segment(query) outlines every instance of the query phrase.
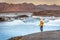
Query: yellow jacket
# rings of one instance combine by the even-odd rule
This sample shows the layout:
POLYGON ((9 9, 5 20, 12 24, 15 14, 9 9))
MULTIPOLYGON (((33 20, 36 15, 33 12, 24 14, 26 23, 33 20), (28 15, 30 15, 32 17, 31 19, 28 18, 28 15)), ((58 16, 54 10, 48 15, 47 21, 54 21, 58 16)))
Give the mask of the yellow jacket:
POLYGON ((44 22, 42 21, 41 20, 39 25, 42 26, 43 26, 44 22))

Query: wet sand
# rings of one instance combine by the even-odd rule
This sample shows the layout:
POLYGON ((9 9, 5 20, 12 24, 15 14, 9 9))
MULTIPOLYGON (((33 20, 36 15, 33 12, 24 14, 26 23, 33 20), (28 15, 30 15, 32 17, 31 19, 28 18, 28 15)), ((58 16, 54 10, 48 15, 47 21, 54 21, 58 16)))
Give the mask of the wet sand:
MULTIPOLYGON (((31 34, 23 36, 19 39, 14 38, 17 40, 60 40, 60 31, 58 30, 56 31, 48 31, 36 33, 31 34)), ((12 40, 11 38, 10 40, 12 40)))

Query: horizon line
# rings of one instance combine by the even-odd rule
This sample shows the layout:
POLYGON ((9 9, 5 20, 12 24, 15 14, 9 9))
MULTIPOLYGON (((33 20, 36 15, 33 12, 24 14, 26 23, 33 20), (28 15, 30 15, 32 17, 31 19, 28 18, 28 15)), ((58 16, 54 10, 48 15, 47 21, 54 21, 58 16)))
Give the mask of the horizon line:
POLYGON ((21 3, 12 3, 4 2, 0 2, 1 3, 13 4, 24 4, 24 3, 28 4, 39 5, 60 5, 58 4, 39 4, 29 3, 25 2, 21 3))

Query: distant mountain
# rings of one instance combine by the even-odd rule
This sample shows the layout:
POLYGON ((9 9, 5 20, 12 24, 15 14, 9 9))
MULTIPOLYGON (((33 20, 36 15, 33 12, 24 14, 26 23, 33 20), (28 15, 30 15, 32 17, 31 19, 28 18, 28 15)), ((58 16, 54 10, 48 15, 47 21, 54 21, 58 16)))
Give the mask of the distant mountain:
POLYGON ((4 3, 0 3, 0 12, 37 12, 47 10, 60 10, 60 5, 35 5, 31 3, 27 3, 17 4, 12 4, 4 3))

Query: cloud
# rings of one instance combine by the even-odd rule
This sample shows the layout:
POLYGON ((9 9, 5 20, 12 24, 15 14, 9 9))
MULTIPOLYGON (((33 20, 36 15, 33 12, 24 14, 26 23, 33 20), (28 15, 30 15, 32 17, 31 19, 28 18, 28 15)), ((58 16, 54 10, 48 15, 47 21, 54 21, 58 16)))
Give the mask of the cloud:
POLYGON ((5 0, 0 0, 0 2, 5 2, 5 0))

